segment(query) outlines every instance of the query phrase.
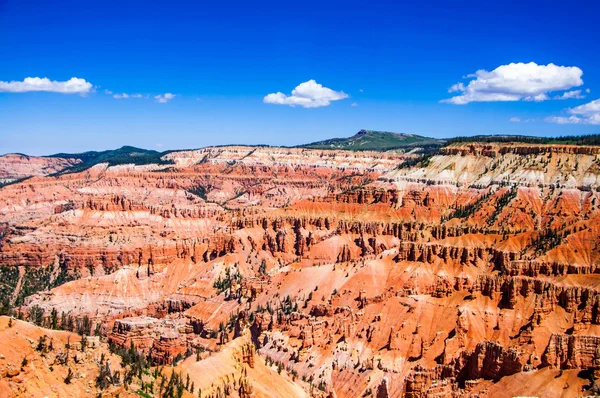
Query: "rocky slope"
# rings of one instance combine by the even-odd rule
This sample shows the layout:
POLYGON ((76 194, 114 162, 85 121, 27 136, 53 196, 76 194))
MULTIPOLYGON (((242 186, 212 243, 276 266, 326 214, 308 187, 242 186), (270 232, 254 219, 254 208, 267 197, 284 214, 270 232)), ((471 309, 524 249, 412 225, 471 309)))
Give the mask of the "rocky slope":
POLYGON ((54 158, 29 156, 21 154, 8 154, 0 156, 0 186, 19 180, 34 176, 43 176, 55 173, 77 164, 81 161, 77 159, 67 159, 59 157, 54 158))
MULTIPOLYGON (((0 338, 2 342, 2 353, 0 357, 0 395, 4 397, 54 397, 77 396, 91 396, 96 392, 95 382, 100 373, 99 365, 100 358, 111 367, 111 372, 123 372, 118 357, 110 353, 97 337, 84 337, 87 345, 82 349, 82 337, 74 333, 44 329, 22 321, 12 320, 3 315, 0 319, 0 338)), ((104 392, 109 395, 134 396, 126 392, 122 385, 112 385, 104 392)))
MULTIPOLYGON (((594 379, 600 375, 600 211, 600 147, 563 145, 502 143, 454 143, 425 161, 408 154, 258 147, 220 147, 164 154, 161 164, 99 164, 78 173, 33 178, 0 189, 0 266, 2 310, 40 325, 98 335, 116 351, 131 349, 147 362, 149 374, 158 369, 172 385, 191 379, 181 393, 206 396, 319 396, 356 397, 511 396, 515 395, 576 396, 597 391, 594 379)), ((130 381, 151 396, 168 396, 166 390, 149 392, 150 379, 143 375, 130 381)))

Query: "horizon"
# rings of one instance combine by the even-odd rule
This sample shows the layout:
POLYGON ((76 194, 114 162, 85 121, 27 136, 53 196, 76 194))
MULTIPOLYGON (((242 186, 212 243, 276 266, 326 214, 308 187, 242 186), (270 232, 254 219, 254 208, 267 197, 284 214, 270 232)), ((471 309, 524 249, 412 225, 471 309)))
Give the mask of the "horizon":
MULTIPOLYGON (((331 137, 327 139, 313 142, 294 145, 260 144, 261 143, 239 144, 235 143, 229 144, 217 144, 198 147, 185 147, 169 149, 156 149, 140 147, 135 145, 127 144, 116 147, 105 149, 90 149, 79 152, 59 152, 47 154, 41 154, 37 155, 19 152, 12 152, 0 153, 0 157, 8 155, 18 155, 30 157, 59 157, 59 155, 77 155, 94 152, 98 153, 107 152, 128 148, 145 151, 150 151, 159 154, 164 154, 172 152, 194 151, 203 149, 234 146, 245 147, 285 148, 292 148, 324 150, 320 148, 310 148, 306 146, 318 143, 332 139, 349 139, 364 131, 376 133, 387 133, 403 135, 407 134, 389 131, 385 131, 365 129, 361 129, 353 135, 346 137, 331 137)), ((488 137, 507 138, 513 137, 518 138, 549 139, 577 137, 585 137, 600 136, 600 134, 592 134, 555 135, 551 136, 545 135, 540 135, 536 136, 532 135, 508 134, 485 134, 465 136, 457 136, 440 138, 430 137, 414 134, 408 134, 424 138, 433 138, 438 140, 447 142, 454 139, 471 138, 484 138, 488 137)), ((358 150, 330 148, 333 150, 343 150, 356 151, 358 150)), ((364 150, 377 152, 380 150, 364 150)))
POLYGON ((0 142, 0 153, 25 153, 33 155, 107 150, 129 144, 158 151, 232 144, 290 146, 355 134, 357 126, 442 139, 455 136, 496 135, 561 136, 600 133, 600 55, 594 51, 595 11, 600 7, 577 1, 564 9, 533 0, 514 8, 467 2, 450 5, 439 1, 427 5, 378 2, 367 5, 356 2, 313 2, 285 6, 269 1, 256 3, 196 4, 178 1, 165 8, 158 2, 61 2, 57 4, 9 0, 0 3, 0 52, 11 61, 0 64, 0 120, 3 138, 0 142))

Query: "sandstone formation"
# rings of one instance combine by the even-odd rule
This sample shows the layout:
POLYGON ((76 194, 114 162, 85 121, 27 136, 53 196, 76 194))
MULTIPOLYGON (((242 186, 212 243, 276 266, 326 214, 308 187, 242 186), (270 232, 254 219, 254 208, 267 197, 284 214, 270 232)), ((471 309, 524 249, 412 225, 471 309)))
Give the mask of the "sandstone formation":
MULTIPOLYGON (((600 149, 592 146, 491 144, 451 144, 425 162, 410 162, 412 154, 234 146, 172 152, 164 156, 172 164, 96 166, 82 172, 52 176, 32 168, 30 179, 0 188, 0 265, 2 310, 45 327, 101 336, 101 349, 148 360, 149 372, 175 364, 161 374, 175 385, 187 384, 185 395, 252 397, 270 396, 365 397, 504 396, 536 394, 536 388, 546 396, 577 396, 598 391, 595 381, 600 372, 600 149)), ((145 376, 131 381, 149 394, 149 383, 162 379, 145 376)), ((14 158, 0 158, 0 169, 16 168, 14 158)))

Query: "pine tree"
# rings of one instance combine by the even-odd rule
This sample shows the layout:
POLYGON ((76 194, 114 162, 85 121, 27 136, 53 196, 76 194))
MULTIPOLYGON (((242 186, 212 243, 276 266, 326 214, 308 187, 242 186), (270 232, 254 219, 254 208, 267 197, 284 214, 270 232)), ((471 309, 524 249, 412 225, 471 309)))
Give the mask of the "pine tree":
POLYGON ((52 308, 51 313, 51 327, 53 330, 57 330, 58 328, 58 317, 57 310, 54 308, 52 308))

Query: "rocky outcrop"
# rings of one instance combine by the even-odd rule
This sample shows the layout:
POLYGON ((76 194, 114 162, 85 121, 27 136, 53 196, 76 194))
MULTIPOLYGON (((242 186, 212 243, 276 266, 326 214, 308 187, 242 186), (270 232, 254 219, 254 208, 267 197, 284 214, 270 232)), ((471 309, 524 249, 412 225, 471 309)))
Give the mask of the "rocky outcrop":
POLYGON ((344 245, 341 250, 337 257, 337 262, 340 263, 351 261, 352 255, 348 246, 349 245, 344 245))
POLYGON ((523 367, 518 350, 512 348, 506 349, 499 344, 488 341, 478 343, 473 352, 462 352, 460 356, 447 365, 439 365, 434 368, 427 368, 419 364, 412 369, 405 379, 404 393, 406 397, 421 397, 432 396, 441 392, 449 393, 458 387, 467 388, 472 385, 478 379, 496 380, 522 371, 523 367))
POLYGON ((131 346, 135 347, 136 351, 145 353, 154 363, 161 364, 169 364, 177 357, 182 355, 188 350, 188 346, 185 336, 180 335, 177 330, 170 327, 160 320, 148 317, 135 317, 131 318, 117 319, 114 323, 113 329, 108 336, 108 341, 115 346, 127 349, 131 346))
POLYGON ((550 366, 561 369, 587 369, 600 370, 600 337, 588 335, 574 335, 558 334, 554 333, 551 337, 542 357, 542 366, 550 366))
POLYGON ((511 375, 519 372, 523 370, 523 366, 521 362, 519 351, 515 347, 506 348, 499 344, 494 342, 487 341, 478 344, 473 352, 469 354, 464 353, 452 364, 457 372, 456 378, 459 382, 481 378, 491 380, 497 380, 502 377, 511 375))
POLYGON ((59 172, 80 162, 80 159, 68 159, 57 157, 43 157, 29 156, 21 154, 8 154, 0 156, 0 182, 5 181, 13 181, 34 176, 44 176, 59 172))

